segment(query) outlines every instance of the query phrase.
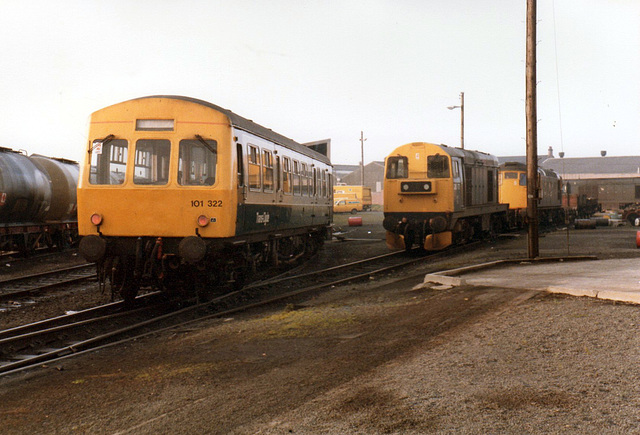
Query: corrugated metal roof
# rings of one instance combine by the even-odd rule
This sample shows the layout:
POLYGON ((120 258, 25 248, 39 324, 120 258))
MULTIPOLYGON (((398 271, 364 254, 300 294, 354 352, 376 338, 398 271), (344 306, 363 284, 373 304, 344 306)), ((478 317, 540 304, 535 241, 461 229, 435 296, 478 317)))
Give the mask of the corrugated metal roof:
POLYGON ((560 174, 575 175, 587 174, 592 175, 600 174, 604 176, 613 174, 617 175, 624 174, 628 176, 636 175, 640 177, 640 156, 616 156, 614 157, 597 157, 575 158, 553 158, 545 160, 542 165, 546 168, 552 169, 560 174))

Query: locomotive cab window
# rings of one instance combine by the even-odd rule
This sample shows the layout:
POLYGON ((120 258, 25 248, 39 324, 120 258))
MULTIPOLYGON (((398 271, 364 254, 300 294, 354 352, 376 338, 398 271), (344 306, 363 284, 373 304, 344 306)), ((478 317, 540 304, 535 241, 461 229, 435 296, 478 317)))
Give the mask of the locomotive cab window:
POLYGON ((518 173, 516 172, 505 172, 504 174, 504 178, 507 179, 518 179, 518 173))
POLYGON ((136 144, 134 176, 134 184, 141 185, 164 185, 168 183, 169 163, 171 145, 169 140, 138 140, 136 144))
POLYGON ((436 154, 437 155, 431 155, 427 157, 427 178, 449 178, 449 161, 448 156, 436 154))
POLYGON ((527 186, 527 174, 525 173, 520 173, 519 181, 519 185, 522 186, 527 186))
POLYGON ((128 142, 123 139, 113 139, 109 140, 97 140, 93 141, 91 151, 91 157, 90 176, 89 180, 90 184, 103 185, 118 185, 124 182, 128 150, 128 142))
POLYGON ((216 179, 217 149, 217 142, 214 140, 207 140, 199 137, 196 139, 189 139, 181 140, 179 146, 179 160, 178 165, 179 177, 178 181, 180 185, 197 186, 210 186, 214 184, 216 179))
POLYGON ((386 178, 393 179, 408 178, 408 158, 403 156, 392 156, 387 158, 387 167, 386 178))

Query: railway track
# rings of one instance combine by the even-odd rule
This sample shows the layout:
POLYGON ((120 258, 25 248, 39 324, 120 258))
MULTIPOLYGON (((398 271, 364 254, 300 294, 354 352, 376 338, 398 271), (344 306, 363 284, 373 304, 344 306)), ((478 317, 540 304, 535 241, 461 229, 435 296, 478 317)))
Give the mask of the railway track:
POLYGON ((6 330, 0 332, 0 376, 45 364, 50 364, 56 361, 103 347, 113 345, 172 328, 203 320, 232 314, 281 301, 287 300, 325 288, 364 279, 420 262, 453 255, 463 249, 471 249, 469 245, 431 255, 392 253, 308 273, 291 276, 281 276, 249 285, 242 289, 219 296, 208 301, 190 301, 177 303, 165 300, 161 303, 153 303, 156 293, 137 297, 136 309, 124 311, 122 303, 115 303, 80 312, 6 330))
POLYGON ((92 278, 96 276, 95 264, 84 264, 46 272, 24 276, 8 280, 0 281, 0 303, 21 298, 43 292, 60 286, 82 281, 92 278))

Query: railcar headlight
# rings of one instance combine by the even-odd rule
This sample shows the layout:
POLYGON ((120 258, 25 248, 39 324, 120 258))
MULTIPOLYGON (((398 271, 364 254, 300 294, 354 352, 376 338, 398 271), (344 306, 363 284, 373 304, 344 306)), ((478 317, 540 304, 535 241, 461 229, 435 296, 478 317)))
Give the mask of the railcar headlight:
POLYGON ((200 215, 197 220, 198 224, 200 227, 204 227, 208 225, 209 221, 208 217, 204 215, 200 215))
POLYGON ((90 219, 92 224, 96 226, 102 225, 103 219, 102 215, 95 213, 91 215, 90 219))

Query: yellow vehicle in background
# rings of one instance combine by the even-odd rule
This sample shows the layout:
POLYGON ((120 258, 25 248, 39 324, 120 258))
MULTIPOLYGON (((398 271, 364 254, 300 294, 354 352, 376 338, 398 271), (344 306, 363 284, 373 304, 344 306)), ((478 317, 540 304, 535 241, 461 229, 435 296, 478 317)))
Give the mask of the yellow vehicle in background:
POLYGON ((359 211, 363 211, 363 202, 356 198, 343 198, 341 199, 334 199, 334 203, 333 210, 334 213, 345 213, 349 212, 353 214, 357 213, 359 211))
POLYGON ((333 188, 334 212, 348 212, 355 213, 359 211, 371 211, 372 201, 371 189, 365 186, 335 185, 333 188))

